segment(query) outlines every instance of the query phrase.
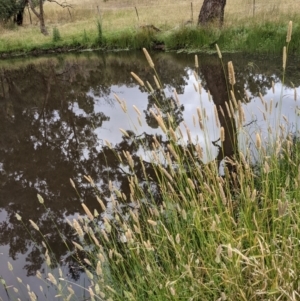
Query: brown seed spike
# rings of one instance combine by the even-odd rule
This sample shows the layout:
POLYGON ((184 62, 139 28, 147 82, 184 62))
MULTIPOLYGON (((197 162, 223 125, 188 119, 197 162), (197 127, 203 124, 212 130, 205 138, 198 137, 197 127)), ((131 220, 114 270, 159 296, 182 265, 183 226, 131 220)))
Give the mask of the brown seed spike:
POLYGON ((198 57, 199 56, 195 55, 195 67, 198 68, 199 68, 198 57))
POLYGON ((287 69, 286 68, 287 55, 287 51, 286 46, 284 46, 283 51, 283 70, 287 69))
POLYGON ((220 130, 220 138, 221 142, 224 142, 225 140, 225 132, 223 127, 221 127, 220 130))
POLYGON ((292 30, 292 21, 289 21, 287 33, 286 41, 288 44, 291 40, 292 30))
POLYGON ((229 82, 232 86, 236 83, 234 69, 232 61, 228 62, 228 68, 229 82))
POLYGON ((141 80, 139 76, 138 76, 133 72, 131 72, 132 77, 137 81, 140 86, 144 86, 144 82, 141 80))
POLYGON ((219 59, 222 59, 222 55, 220 50, 217 44, 216 43, 216 48, 218 55, 219 59))
POLYGON ((256 133, 256 145, 257 149, 260 149, 261 147, 261 141, 260 134, 258 133, 256 133))
POLYGON ((151 57, 148 52, 146 48, 143 48, 143 51, 150 67, 153 68, 154 68, 154 64, 151 57))

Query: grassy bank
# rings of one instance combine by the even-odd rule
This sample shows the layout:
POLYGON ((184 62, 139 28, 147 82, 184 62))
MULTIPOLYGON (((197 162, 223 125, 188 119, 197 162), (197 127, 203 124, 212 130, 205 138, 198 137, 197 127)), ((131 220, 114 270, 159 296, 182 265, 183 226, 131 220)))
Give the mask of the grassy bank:
MULTIPOLYGON (((123 193, 111 183, 110 188, 111 193, 109 210, 98 193, 98 208, 88 208, 82 203, 87 217, 73 219, 71 224, 77 237, 73 243, 77 251, 73 254, 80 262, 90 280, 84 289, 92 300, 220 300, 299 300, 300 240, 300 146, 297 127, 290 133, 288 124, 281 111, 284 100, 282 92, 277 107, 272 107, 272 101, 261 98, 264 108, 263 114, 269 122, 268 135, 262 135, 259 128, 253 137, 249 135, 240 149, 248 149, 250 141, 254 148, 243 153, 238 150, 229 158, 225 158, 224 175, 220 174, 216 159, 206 164, 202 162, 202 149, 209 149, 211 140, 207 136, 208 145, 191 140, 188 128, 175 126, 173 116, 160 109, 161 103, 157 101, 156 111, 151 113, 158 123, 165 141, 154 137, 150 159, 158 181, 158 193, 153 192, 153 180, 148 176, 142 157, 140 167, 144 172, 144 183, 138 182, 135 172, 136 166, 130 153, 126 152, 119 159, 129 172, 130 201, 125 198, 123 193), (270 120, 271 110, 276 110, 276 126, 270 120), (99 210, 110 213, 99 219, 99 210), (129 202, 131 206, 119 206, 129 202), (258 154, 254 160, 252 153, 258 154)), ((236 128, 237 134, 247 134, 244 127, 243 99, 236 100, 234 96, 234 71, 231 64, 227 76, 232 98, 227 104, 227 112, 215 114, 215 122, 220 134, 220 151, 225 151, 224 127, 220 126, 222 114, 226 119, 227 127, 236 128)), ((58 294, 63 300, 77 300, 65 275, 49 272, 47 281, 57 288, 58 294)), ((199 107, 194 122, 203 136, 207 135, 206 125, 207 119, 204 108, 199 107)), ((51 251, 45 243, 45 259, 51 269, 51 251)), ((145 86, 141 79, 132 74, 142 88, 154 94, 150 85, 145 86)), ((146 52, 146 59, 156 76, 155 64, 146 52)), ((283 53, 283 84, 285 75, 286 52, 283 53)), ((195 79, 198 84, 198 64, 195 58, 195 79)), ((39 231, 38 222, 31 221, 32 229, 39 231)), ((122 109, 126 112, 126 104, 116 96, 122 109)), ((96 186, 90 177, 85 176, 92 189, 96 186)), ((290 34, 287 39, 286 50, 290 49, 290 34)), ((126 131, 122 130, 124 136, 133 139, 126 131)), ((105 147, 114 149, 107 141, 105 147)), ((28 295, 34 296, 29 286, 28 295)), ((158 80, 157 91, 162 86, 158 80)), ((9 287, 9 293, 13 294, 13 288, 9 287)), ((45 201, 38 195, 40 203, 45 201)), ((137 117, 141 114, 136 107, 137 117)), ((38 272, 37 277, 42 279, 42 275, 38 272)), ((223 56, 218 52, 221 62, 223 56)), ((299 100, 295 94, 295 102, 299 100)), ((163 99, 164 105, 168 99, 163 99)))
MULTIPOLYGON (((68 2, 74 6, 70 9, 64 9, 52 3, 45 4, 46 23, 50 34, 46 37, 39 33, 38 20, 26 10, 23 27, 17 27, 12 24, 7 24, 0 27, 0 54, 2 55, 50 52, 56 52, 85 49, 96 49, 101 48, 107 50, 154 48, 170 50, 179 50, 213 52, 215 42, 225 51, 256 52, 277 54, 281 52, 281 46, 285 37, 285 28, 288 20, 298 20, 300 15, 295 13, 300 6, 291 0, 287 1, 283 4, 277 0, 266 3, 257 0, 255 8, 252 1, 232 0, 226 5, 224 29, 220 30, 213 28, 207 30, 196 28, 197 19, 202 3, 193 4, 180 1, 163 0, 158 3, 154 1, 122 1, 114 0, 98 3, 88 0, 79 2, 74 0, 68 2), (153 30, 152 25, 161 31, 153 30)), ((298 53, 300 40, 295 38, 291 45, 291 52, 298 53)), ((295 26, 294 35, 300 37, 300 27, 295 26)))

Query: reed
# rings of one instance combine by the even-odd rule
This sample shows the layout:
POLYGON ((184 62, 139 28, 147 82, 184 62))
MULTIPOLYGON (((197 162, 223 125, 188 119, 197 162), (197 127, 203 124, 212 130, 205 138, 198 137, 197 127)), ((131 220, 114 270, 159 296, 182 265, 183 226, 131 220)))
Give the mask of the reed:
MULTIPOLYGON (((75 219, 70 224, 78 238, 73 243, 77 251, 83 252, 83 258, 79 260, 90 282, 88 286, 81 288, 94 300, 256 300, 295 300, 299 298, 299 283, 300 193, 300 142, 292 133, 286 133, 282 123, 277 126, 278 133, 265 138, 257 131, 255 138, 257 157, 254 161, 248 153, 237 151, 234 156, 225 159, 224 175, 221 175, 216 161, 202 162, 203 152, 209 145, 201 145, 190 137, 188 128, 183 122, 183 127, 177 127, 171 114, 167 114, 159 107, 163 104, 157 99, 156 108, 152 112, 167 142, 167 146, 153 136, 152 165, 156 175, 159 194, 153 192, 153 181, 145 173, 145 186, 138 182, 130 152, 124 152, 121 161, 130 167, 129 185, 131 206, 118 206, 125 201, 122 193, 110 182, 111 199, 110 218, 106 215, 100 218, 102 224, 98 222, 99 217, 95 209, 106 211, 107 207, 98 195, 99 208, 89 208, 83 206, 87 216, 75 219)), ((74 292, 67 278, 59 272, 56 276, 49 271, 47 281, 57 288, 58 293, 63 300, 75 299, 74 292)), ((232 125, 243 121, 243 110, 239 101, 233 101, 226 102, 228 114, 232 125)), ((207 117, 204 108, 197 108, 199 130, 204 130, 207 117)), ((221 142, 225 142, 226 137, 224 127, 218 127, 221 142)), ((148 63, 155 70, 155 66, 148 52, 144 51, 148 63)), ((154 77, 157 81, 157 90, 164 90, 154 70, 154 77)), ((135 74, 131 74, 143 88, 145 83, 135 74)), ((51 268, 49 251, 46 247, 45 258, 51 268)), ((262 113, 269 114, 271 105, 265 105, 262 113)), ((30 222, 34 230, 39 232, 38 223, 30 222)), ((34 301, 34 294, 28 287, 28 296, 34 301)), ((17 293, 6 286, 9 294, 17 293)), ((86 175, 87 182, 93 183, 92 179, 86 175)), ((141 158, 141 169, 146 169, 141 158)), ((120 129, 124 135, 129 135, 125 130, 120 129)), ((217 47, 220 60, 222 54, 217 47)), ((233 80, 229 77, 229 81, 233 86, 233 80)), ((140 114, 137 105, 135 111, 140 114)), ((9 270, 14 268, 9 263, 9 270)), ((220 123, 216 115, 216 123, 220 123)), ((105 143, 111 148, 110 142, 105 143)), ((244 127, 238 127, 241 132, 244 127)))

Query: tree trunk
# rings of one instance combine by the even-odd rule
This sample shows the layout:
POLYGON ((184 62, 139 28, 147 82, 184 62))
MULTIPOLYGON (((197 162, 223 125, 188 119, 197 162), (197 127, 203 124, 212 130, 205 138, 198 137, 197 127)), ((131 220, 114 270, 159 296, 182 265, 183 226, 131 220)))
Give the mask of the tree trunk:
POLYGON ((43 4, 43 0, 39 0, 40 16, 40 25, 41 33, 45 34, 43 35, 48 35, 48 32, 45 25, 44 16, 43 4))
POLYGON ((34 14, 36 15, 40 22, 40 29, 42 34, 47 35, 48 35, 48 32, 45 25, 44 17, 43 4, 43 0, 39 0, 39 10, 40 8, 39 14, 36 10, 32 2, 32 0, 28 0, 30 7, 34 14))
MULTIPOLYGON (((218 117, 220 122, 220 127, 224 128, 225 139, 222 143, 217 156, 215 160, 219 169, 221 163, 226 157, 235 162, 235 155, 238 154, 238 143, 237 130, 235 120, 230 117, 227 110, 226 105, 226 101, 228 101, 228 91, 225 77, 223 68, 220 62, 216 64, 210 64, 212 63, 205 64, 200 67, 200 71, 203 75, 206 83, 206 88, 210 91, 214 104, 216 105, 218 117)), ((236 172, 236 166, 226 161, 225 164, 231 174, 236 172)))
POLYGON ((22 26, 23 24, 23 17, 25 8, 27 4, 27 0, 23 0, 23 1, 19 3, 17 12, 16 13, 14 17, 14 24, 15 22, 18 26, 22 26))
POLYGON ((222 27, 224 19, 224 11, 226 3, 226 0, 204 0, 198 19, 198 25, 206 26, 210 24, 214 24, 216 23, 221 27, 222 27))

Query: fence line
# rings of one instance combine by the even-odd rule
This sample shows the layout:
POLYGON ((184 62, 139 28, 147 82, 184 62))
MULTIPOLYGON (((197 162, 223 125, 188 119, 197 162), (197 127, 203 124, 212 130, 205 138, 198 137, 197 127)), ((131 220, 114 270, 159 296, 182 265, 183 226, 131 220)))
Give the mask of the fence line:
MULTIPOLYGON (((275 10, 288 10, 291 12, 300 11, 300 0, 289 1, 289 3, 283 3, 276 0, 271 1, 257 0, 252 0, 253 2, 244 3, 240 3, 241 9, 236 8, 240 5, 235 5, 233 10, 232 6, 229 1, 225 8, 225 13, 233 11, 237 13, 246 12, 250 12, 253 17, 257 13, 265 12, 266 13, 271 12, 275 10)), ((106 7, 102 5, 100 7, 102 12, 113 11, 125 10, 129 10, 133 9, 140 10, 149 9, 153 7, 162 9, 167 11, 169 8, 173 8, 174 6, 179 7, 185 8, 186 12, 190 13, 191 15, 191 11, 197 15, 199 12, 202 5, 203 4, 199 4, 199 1, 194 1, 183 3, 177 2, 173 4, 159 4, 151 2, 147 4, 144 3, 132 5, 122 5, 121 7, 113 6, 106 7)), ((90 9, 94 11, 94 6, 91 6, 90 9)), ((167 12, 166 15, 167 18, 167 12)))
MULTIPOLYGON (((47 21, 51 20, 66 21, 77 21, 102 16, 104 23, 108 18, 110 26, 116 22, 123 23, 119 26, 132 26, 135 20, 140 24, 152 24, 158 26, 164 24, 174 26, 188 22, 196 23, 203 1, 192 0, 188 1, 178 0, 146 0, 136 1, 110 0, 106 2, 102 0, 81 0, 81 2, 74 3, 73 9, 69 10, 62 10, 53 5, 48 6, 49 11, 45 11, 46 18, 49 17, 47 21)), ((285 0, 284 2, 280 0, 228 0, 225 9, 225 21, 228 21, 254 17, 258 15, 269 16, 274 16, 281 13, 289 13, 293 14, 298 11, 300 12, 300 0, 285 0)), ((30 16, 26 10, 26 23, 31 24, 30 16)))

